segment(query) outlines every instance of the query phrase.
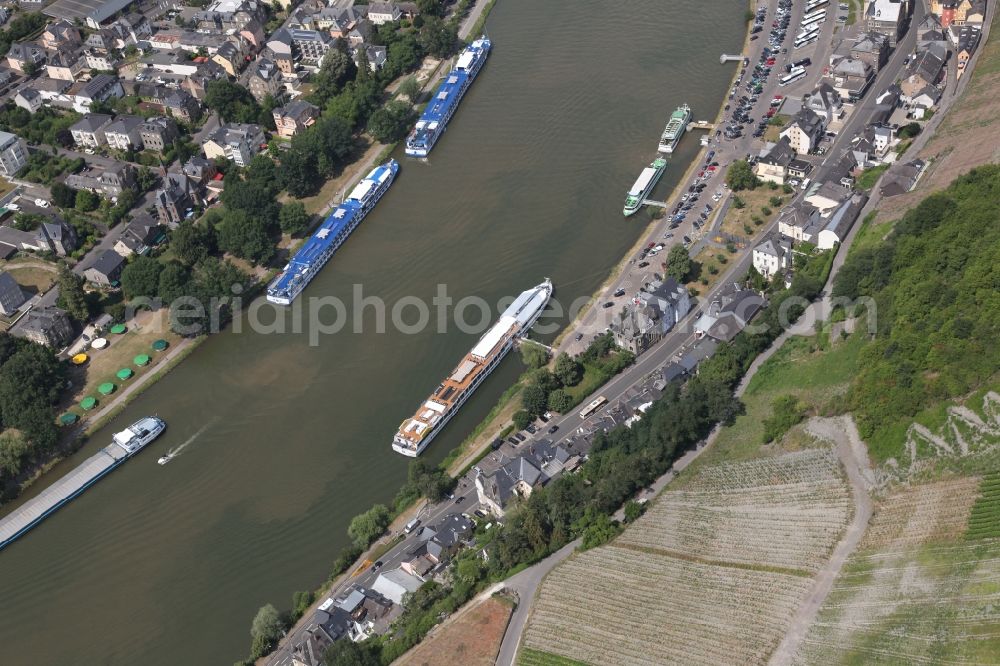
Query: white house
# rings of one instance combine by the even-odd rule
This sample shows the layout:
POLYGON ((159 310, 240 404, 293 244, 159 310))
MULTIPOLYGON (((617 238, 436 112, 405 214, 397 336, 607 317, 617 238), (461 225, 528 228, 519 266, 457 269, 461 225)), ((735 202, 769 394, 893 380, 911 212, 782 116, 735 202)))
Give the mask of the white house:
POLYGON ((28 154, 27 147, 23 139, 11 133, 0 131, 0 171, 4 176, 11 177, 17 174, 28 162, 28 154))
POLYGON ((402 604, 404 594, 415 592, 425 581, 398 568, 381 573, 376 580, 371 589, 397 604, 402 604))
POLYGON ((103 130, 109 147, 124 151, 137 148, 142 148, 141 126, 144 121, 140 117, 128 115, 120 115, 103 130))
POLYGON ((752 258, 754 268, 767 279, 792 266, 791 240, 787 238, 772 237, 767 238, 753 249, 752 258))

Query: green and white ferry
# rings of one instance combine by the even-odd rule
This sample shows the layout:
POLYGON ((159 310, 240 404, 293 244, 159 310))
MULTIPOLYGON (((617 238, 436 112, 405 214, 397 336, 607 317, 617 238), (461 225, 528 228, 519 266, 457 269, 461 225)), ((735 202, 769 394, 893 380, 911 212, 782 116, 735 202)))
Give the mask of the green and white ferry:
POLYGON ((627 217, 638 211, 663 174, 667 165, 667 159, 658 156, 648 167, 644 169, 629 191, 622 214, 627 217))
POLYGON ((659 152, 671 154, 676 147, 684 133, 691 118, 691 109, 687 104, 683 104, 673 112, 665 128, 660 140, 658 147, 659 152))

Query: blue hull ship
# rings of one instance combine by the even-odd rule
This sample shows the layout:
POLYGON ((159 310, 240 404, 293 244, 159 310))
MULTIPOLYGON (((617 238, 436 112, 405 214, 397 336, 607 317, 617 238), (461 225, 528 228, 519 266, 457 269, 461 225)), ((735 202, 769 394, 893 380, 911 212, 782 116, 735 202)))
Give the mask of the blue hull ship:
POLYGON ((267 288, 267 300, 278 305, 289 305, 318 273, 389 188, 398 172, 399 164, 394 159, 375 168, 352 191, 346 200, 335 208, 312 236, 267 288))
POLYGON ((459 57, 454 68, 440 85, 407 140, 405 152, 408 156, 419 157, 427 156, 446 127, 458 106, 460 101, 485 62, 491 48, 491 42, 488 38, 482 37, 470 44, 459 57))

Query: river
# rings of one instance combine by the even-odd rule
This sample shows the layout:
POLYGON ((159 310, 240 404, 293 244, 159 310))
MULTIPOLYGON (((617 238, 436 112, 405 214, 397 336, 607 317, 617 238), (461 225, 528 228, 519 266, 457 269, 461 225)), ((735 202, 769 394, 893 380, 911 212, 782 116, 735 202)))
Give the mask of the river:
MULTIPOLYGON (((408 461, 388 448, 393 431, 474 343, 476 335, 450 330, 325 335, 312 347, 305 334, 254 334, 246 327, 214 336, 133 403, 78 454, 33 488, 33 494, 108 441, 112 433, 144 414, 158 413, 170 426, 160 440, 0 554, 0 664, 229 664, 248 653, 250 619, 267 601, 286 609, 295 590, 313 588, 327 575, 351 517, 377 502, 389 502, 404 480, 408 461), (155 464, 160 453, 195 437, 180 456, 164 468, 155 464)), ((408 295, 430 300, 441 283, 455 299, 475 294, 494 304, 551 276, 561 304, 591 293, 639 236, 649 218, 647 211, 626 220, 620 215, 626 190, 653 155, 663 125, 677 104, 688 101, 696 119, 713 119, 734 68, 718 65, 719 52, 738 52, 745 31, 743 2, 581 0, 572 3, 500 0, 486 25, 495 51, 427 163, 404 159, 394 187, 303 295, 348 297, 354 283, 391 304, 408 295)), ((465 437, 522 369, 513 353, 424 454, 434 464, 465 437)), ((698 131, 684 139, 655 194, 665 198, 698 149, 698 131)))

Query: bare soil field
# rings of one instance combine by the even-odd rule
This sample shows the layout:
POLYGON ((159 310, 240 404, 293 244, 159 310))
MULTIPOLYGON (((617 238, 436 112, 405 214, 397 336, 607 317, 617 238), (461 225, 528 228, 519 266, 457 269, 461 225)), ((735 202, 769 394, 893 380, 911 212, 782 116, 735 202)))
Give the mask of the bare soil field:
POLYGON ((453 664, 467 666, 493 666, 513 609, 511 605, 493 597, 471 605, 444 623, 416 647, 394 662, 394 666, 439 666, 453 664))

